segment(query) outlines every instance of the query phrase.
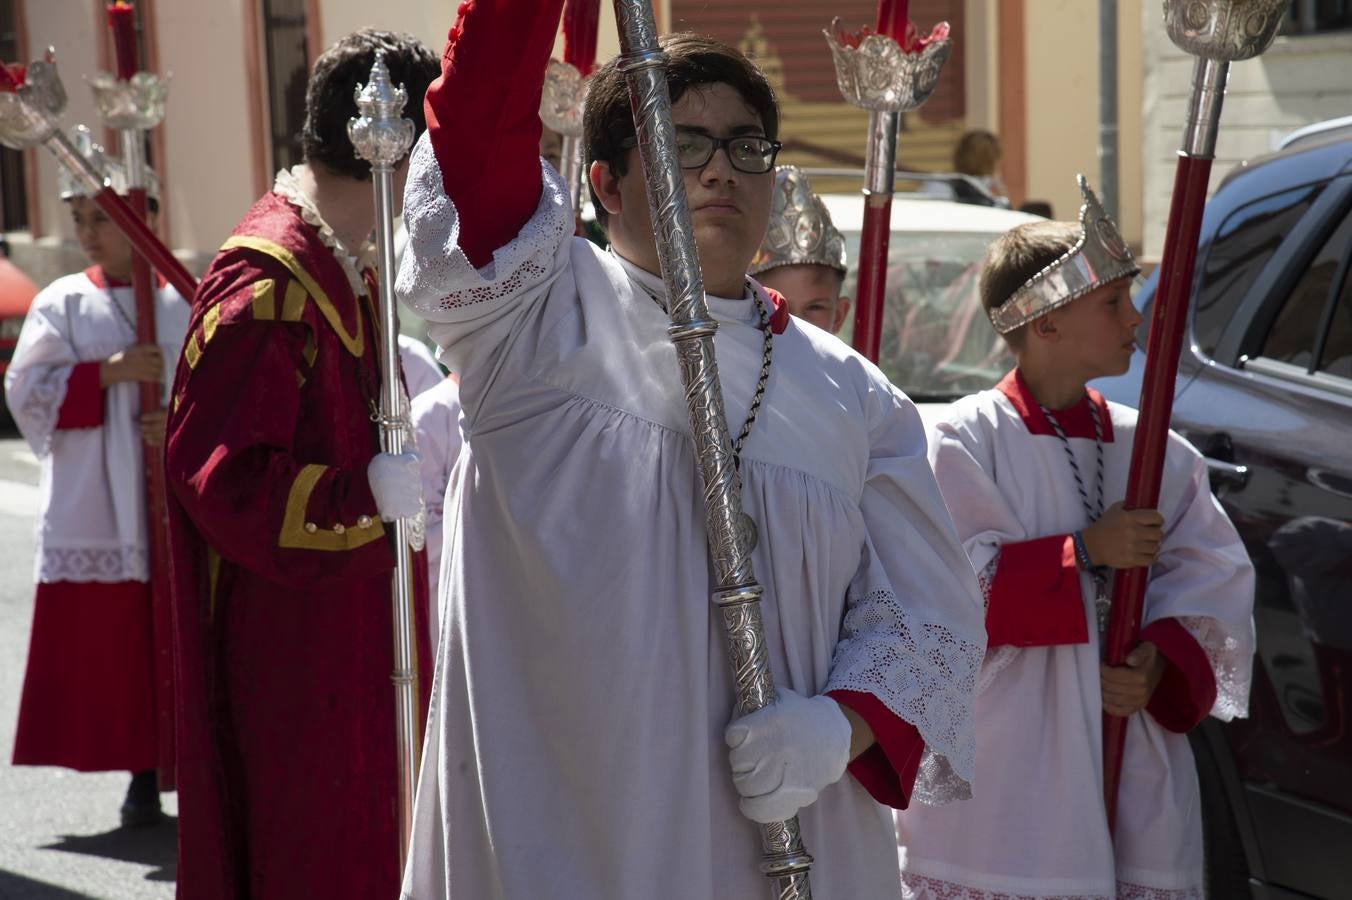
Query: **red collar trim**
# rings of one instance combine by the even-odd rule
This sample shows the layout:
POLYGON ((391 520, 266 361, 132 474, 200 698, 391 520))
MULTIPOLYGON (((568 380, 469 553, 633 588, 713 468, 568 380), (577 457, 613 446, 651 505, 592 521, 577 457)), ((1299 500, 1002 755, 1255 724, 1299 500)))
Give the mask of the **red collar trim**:
MULTIPOLYGON (((128 281, 122 281, 112 278, 99 266, 90 266, 83 272, 97 288, 103 290, 118 288, 131 287, 132 283, 128 281)), ((167 286, 167 281, 161 273, 155 272, 157 289, 162 289, 167 286)))
MULTIPOLYGON (((1106 401, 1101 394, 1092 388, 1087 387, 1085 396, 1073 406, 1065 410, 1056 411, 1057 418, 1068 437, 1093 440, 1095 436, 1094 424, 1089 405, 1092 401, 1098 408, 1105 443, 1112 443, 1114 439, 1111 418, 1106 401)), ((1009 373, 996 385, 996 389, 1005 395, 1016 410, 1031 434, 1038 436, 1056 436, 1056 431, 1033 396, 1020 370, 1016 368, 1009 373)))
POLYGON ((761 284, 761 289, 765 292, 772 305, 770 320, 771 329, 774 334, 783 334, 790 322, 790 312, 786 300, 782 294, 761 284))

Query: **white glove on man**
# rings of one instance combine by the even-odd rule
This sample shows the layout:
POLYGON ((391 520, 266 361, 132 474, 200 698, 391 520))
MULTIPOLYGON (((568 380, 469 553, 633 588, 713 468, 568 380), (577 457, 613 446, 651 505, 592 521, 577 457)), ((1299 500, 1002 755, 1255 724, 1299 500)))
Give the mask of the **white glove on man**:
POLYGON ((407 452, 399 454, 380 453, 373 457, 368 466, 368 481, 382 520, 389 522, 399 518, 410 518, 416 516, 421 508, 421 495, 420 460, 416 453, 407 452))
POLYGON ((734 785, 741 796, 740 812, 757 823, 781 822, 815 801, 821 790, 840 779, 847 768, 853 728, 836 702, 827 696, 805 697, 780 687, 776 703, 729 723, 725 731, 734 785))

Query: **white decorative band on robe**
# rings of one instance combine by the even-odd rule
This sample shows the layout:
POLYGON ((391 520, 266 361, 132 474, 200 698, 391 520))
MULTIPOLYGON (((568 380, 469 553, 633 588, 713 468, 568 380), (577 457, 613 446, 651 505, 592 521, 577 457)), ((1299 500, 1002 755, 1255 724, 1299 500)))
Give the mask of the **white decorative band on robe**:
MULTIPOLYGON (((552 260, 556 253, 567 252, 564 238, 576 228, 567 187, 555 170, 542 160, 543 188, 537 210, 514 239, 494 253, 494 261, 477 271, 459 246, 460 219, 450 198, 445 194, 442 174, 427 133, 422 134, 411 154, 404 203, 404 220, 411 244, 421 248, 418 253, 404 253, 395 287, 400 300, 415 310, 444 312, 518 295, 545 279, 553 269, 552 260), (448 295, 448 286, 457 285, 453 294, 448 295), (431 247, 440 247, 442 252, 427 252, 431 247)), ((466 308, 464 318, 473 318, 475 311, 466 308)))
POLYGON ((985 647, 962 638, 944 624, 915 621, 892 590, 872 590, 848 604, 826 691, 847 690, 876 695, 889 710, 918 729, 926 744, 913 798, 932 805, 970 797, 970 783, 974 774, 975 742, 970 709, 985 647), (891 641, 868 636, 885 634, 899 636, 891 641))

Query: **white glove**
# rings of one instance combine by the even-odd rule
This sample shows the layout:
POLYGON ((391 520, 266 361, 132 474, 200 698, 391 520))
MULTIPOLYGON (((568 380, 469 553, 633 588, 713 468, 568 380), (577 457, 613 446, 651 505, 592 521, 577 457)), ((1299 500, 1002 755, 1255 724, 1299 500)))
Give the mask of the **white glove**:
POLYGON ((381 453, 372 458, 367 471, 369 484, 382 520, 388 522, 400 518, 409 518, 417 515, 421 508, 421 491, 420 460, 416 453, 406 452, 398 455, 381 453))
POLYGON ((734 785, 741 796, 740 809, 746 817, 761 824, 787 820, 801 808, 813 803, 822 789, 842 778, 848 764, 852 733, 851 724, 835 701, 825 696, 805 697, 780 687, 777 702, 732 722, 725 730, 734 785))

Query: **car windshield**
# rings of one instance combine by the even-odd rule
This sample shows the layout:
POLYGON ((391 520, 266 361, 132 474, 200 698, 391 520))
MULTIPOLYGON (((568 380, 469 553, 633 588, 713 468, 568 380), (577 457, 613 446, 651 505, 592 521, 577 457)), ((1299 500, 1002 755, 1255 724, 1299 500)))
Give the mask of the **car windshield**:
MULTIPOLYGON (((884 312, 879 364, 888 377, 915 402, 945 402, 991 387, 1013 367, 1013 358, 982 311, 977 289, 982 257, 997 234, 973 232, 919 232, 894 230, 890 238, 886 304, 884 312)), ((859 234, 846 233, 848 259, 858 260, 859 234)), ((854 287, 858 273, 853 267, 846 283, 854 287)))

